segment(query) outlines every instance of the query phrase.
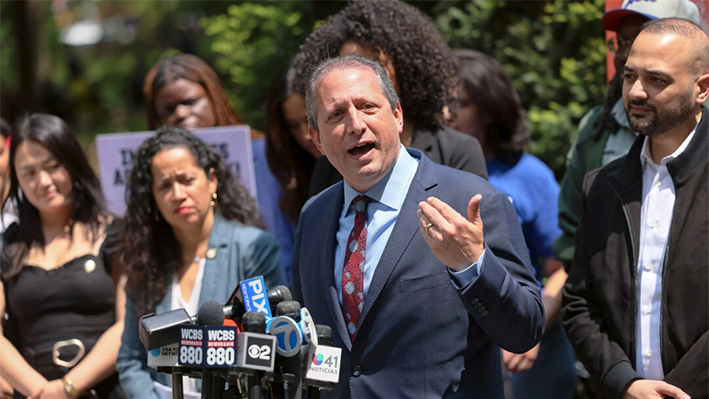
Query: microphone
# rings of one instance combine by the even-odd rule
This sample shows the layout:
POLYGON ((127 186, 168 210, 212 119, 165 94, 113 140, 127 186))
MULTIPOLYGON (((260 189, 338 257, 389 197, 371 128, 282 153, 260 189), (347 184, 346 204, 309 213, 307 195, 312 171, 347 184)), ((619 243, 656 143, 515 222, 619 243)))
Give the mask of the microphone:
POLYGON ((275 287, 271 288, 267 291, 267 297, 271 307, 272 312, 275 312, 277 305, 284 301, 292 301, 292 296, 291 292, 288 287, 283 285, 280 285, 275 287))
POLYGON ((196 324, 203 326, 221 326, 223 323, 227 308, 232 308, 228 307, 224 307, 215 301, 207 301, 200 307, 196 319, 196 324))
POLYGON ((262 276, 259 276, 240 282, 232 293, 229 300, 227 301, 227 305, 235 306, 232 318, 236 321, 246 312, 257 311, 263 313, 268 319, 272 317, 278 303, 285 301, 292 300, 292 295, 288 287, 281 285, 265 290, 265 282, 262 276))
POLYGON ((264 375, 264 371, 273 371, 275 359, 275 338, 271 336, 265 335, 266 329, 266 316, 258 312, 250 312, 243 315, 242 325, 244 332, 239 334, 237 343, 239 356, 236 364, 245 368, 251 368, 255 369, 253 375, 246 378, 246 384, 249 396, 249 399, 263 399, 263 393, 261 382, 264 375))
POLYGON ((225 317, 229 317, 239 309, 239 305, 234 305, 222 307, 220 304, 214 301, 208 301, 200 307, 199 311, 196 317, 190 316, 185 309, 181 308, 156 315, 151 313, 140 318, 139 327, 139 336, 141 341, 148 351, 158 348, 175 344, 181 339, 180 334, 180 327, 186 325, 222 325, 225 317))
POLYGON ((323 325, 316 325, 316 334, 319 345, 315 344, 309 346, 308 354, 304 358, 305 365, 303 379, 303 384, 307 387, 306 390, 307 399, 319 399, 321 390, 332 390, 335 384, 339 381, 339 377, 341 358, 341 348, 332 347, 332 330, 329 326, 323 325))
POLYGON ((185 309, 180 308, 157 315, 153 314, 146 315, 140 318, 139 325, 139 336, 141 341, 148 351, 177 343, 180 339, 179 334, 180 329, 179 326, 193 324, 195 323, 195 319, 189 315, 185 309))
MULTIPOLYGON (((277 359, 276 366, 276 370, 279 371, 283 380, 283 397, 289 398, 300 397, 300 354, 302 342, 302 332, 298 323, 300 314, 301 307, 299 303, 293 300, 280 302, 276 308, 276 312, 277 316, 268 322, 268 332, 276 337, 277 341, 276 352, 281 357, 277 359)), ((281 392, 276 391, 277 395, 281 392)))
POLYGON ((225 368, 235 363, 237 331, 235 327, 223 326, 225 310, 222 305, 214 301, 207 301, 200 307, 197 318, 197 324, 204 330, 203 349, 207 352, 203 362, 201 399, 221 399, 224 394, 226 381, 224 376, 216 374, 214 368, 225 368))
POLYGON ((302 343, 302 333, 300 328, 296 319, 299 319, 300 305, 297 301, 285 301, 277 304, 277 316, 269 320, 267 324, 269 334, 274 335, 277 339, 277 345, 276 350, 279 355, 283 357, 291 357, 299 353, 302 343))

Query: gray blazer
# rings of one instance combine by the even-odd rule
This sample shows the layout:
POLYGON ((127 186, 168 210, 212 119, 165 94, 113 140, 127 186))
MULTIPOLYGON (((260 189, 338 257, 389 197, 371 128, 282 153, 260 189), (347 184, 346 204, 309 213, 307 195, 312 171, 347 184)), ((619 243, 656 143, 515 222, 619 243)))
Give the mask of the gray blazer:
MULTIPOLYGON (((215 257, 206 261, 199 302, 199 306, 210 300, 225 303, 236 286, 242 280, 261 275, 263 276, 267 287, 285 284, 285 277, 280 257, 280 251, 274 238, 262 230, 226 220, 217 215, 212 228, 208 248, 215 248, 217 252, 215 257)), ((147 352, 139 338, 138 322, 139 318, 133 298, 128 294, 126 306, 124 331, 116 365, 119 374, 120 382, 128 398, 145 398, 158 399, 153 387, 154 380, 170 387, 170 375, 157 374, 156 370, 147 366, 147 352)), ((166 294, 153 313, 160 314, 170 310, 171 289, 169 285, 166 294)))

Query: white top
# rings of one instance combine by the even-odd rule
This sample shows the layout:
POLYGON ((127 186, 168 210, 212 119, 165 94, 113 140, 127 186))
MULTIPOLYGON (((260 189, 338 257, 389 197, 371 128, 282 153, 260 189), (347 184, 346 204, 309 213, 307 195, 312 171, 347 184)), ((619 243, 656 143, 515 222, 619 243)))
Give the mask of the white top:
POLYGON ((638 296, 636 340, 636 370, 641 377, 653 380, 663 380, 664 376, 660 351, 660 343, 662 288, 662 273, 675 200, 675 189, 667 168, 667 163, 676 158, 686 149, 696 131, 696 127, 674 153, 663 158, 658 165, 652 160, 648 138, 644 142, 640 157, 643 170, 643 183, 638 266, 638 296))
MULTIPOLYGON (((201 258, 199 262, 199 267, 193 288, 190 297, 189 301, 185 301, 182 295, 181 290, 177 276, 173 277, 171 292, 171 310, 182 308, 186 310, 189 315, 193 316, 198 313, 199 299, 201 291, 205 265, 206 261, 205 258, 201 258)), ((194 394, 199 396, 199 392, 196 385, 196 380, 183 375, 183 391, 186 397, 189 394, 194 394)))

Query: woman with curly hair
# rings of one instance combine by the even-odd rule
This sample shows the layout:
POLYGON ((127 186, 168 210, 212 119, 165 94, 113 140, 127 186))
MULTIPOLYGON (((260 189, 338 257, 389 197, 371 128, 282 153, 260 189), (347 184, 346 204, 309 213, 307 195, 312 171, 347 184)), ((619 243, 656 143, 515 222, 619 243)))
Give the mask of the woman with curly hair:
MULTIPOLYGON (((241 125, 245 123, 231 105, 216 73, 207 63, 194 55, 186 54, 177 54, 160 60, 146 75, 144 83, 144 94, 149 126, 153 130, 163 126, 177 126, 189 130, 221 126, 241 125)), ((294 228, 279 208, 278 201, 280 193, 276 179, 270 170, 266 156, 266 144, 263 133, 251 129, 253 162, 256 181, 258 207, 268 230, 278 240, 281 250, 283 267, 287 272, 290 267, 294 228)))
MULTIPOLYGON (((413 6, 396 1, 355 1, 327 20, 311 34, 301 48, 304 57, 295 63, 297 74, 296 83, 301 93, 313 66, 332 56, 355 54, 365 56, 379 62, 386 70, 400 98, 404 116, 404 129, 401 135, 401 141, 405 146, 419 149, 434 162, 487 177, 484 159, 479 145, 476 140, 443 126, 444 110, 449 108, 454 112, 456 86, 458 81, 456 76, 455 63, 449 48, 431 21, 413 6)), ((323 156, 318 162, 309 191, 312 196, 342 178, 323 156)))
POLYGON ((4 232, 0 282, 0 315, 8 315, 0 330, 0 376, 8 381, 17 393, 37 399, 91 397, 119 399, 123 397, 115 367, 123 324, 125 278, 112 256, 116 237, 116 227, 106 207, 99 182, 78 142, 66 123, 56 116, 44 114, 33 114, 23 119, 13 134, 10 147, 9 176, 10 187, 6 203, 13 202, 17 208, 18 223, 14 223, 4 232))
POLYGON ((294 89, 294 59, 288 65, 273 81, 267 98, 266 147, 266 154, 270 168, 278 181, 281 191, 279 206, 283 214, 287 215, 293 224, 297 222, 300 211, 308 198, 307 192, 315 163, 320 155, 308 132, 307 114, 304 97, 294 89))
MULTIPOLYGON (((271 236, 258 228, 263 226, 254 202, 246 190, 234 177, 213 149, 188 131, 175 127, 163 127, 141 145, 134 156, 134 164, 127 187, 127 209, 122 233, 121 254, 128 273, 126 319, 117 365, 122 386, 130 398, 157 398, 154 383, 170 385, 169 376, 156 374, 155 370, 147 366, 147 352, 139 339, 138 318, 148 313, 160 314, 173 309, 184 308, 193 316, 204 302, 213 300, 224 304, 239 281, 261 275, 269 287, 285 283, 278 246, 271 236)), ((185 389, 190 392, 198 390, 194 380, 185 380, 185 389)))

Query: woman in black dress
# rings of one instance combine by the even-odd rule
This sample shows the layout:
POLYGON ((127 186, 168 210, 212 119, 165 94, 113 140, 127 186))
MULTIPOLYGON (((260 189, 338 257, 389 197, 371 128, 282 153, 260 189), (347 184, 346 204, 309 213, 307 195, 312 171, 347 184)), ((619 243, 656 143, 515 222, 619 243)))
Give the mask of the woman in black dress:
POLYGON ((11 225, 4 235, 0 282, 0 314, 9 313, 0 340, 0 376, 9 381, 17 393, 34 398, 121 397, 115 367, 123 325, 125 298, 123 287, 124 279, 116 267, 112 267, 110 243, 114 241, 110 215, 105 205, 99 183, 74 135, 60 118, 44 114, 33 114, 22 121, 12 138, 10 152, 10 189, 7 201, 16 201, 20 223, 11 225))

